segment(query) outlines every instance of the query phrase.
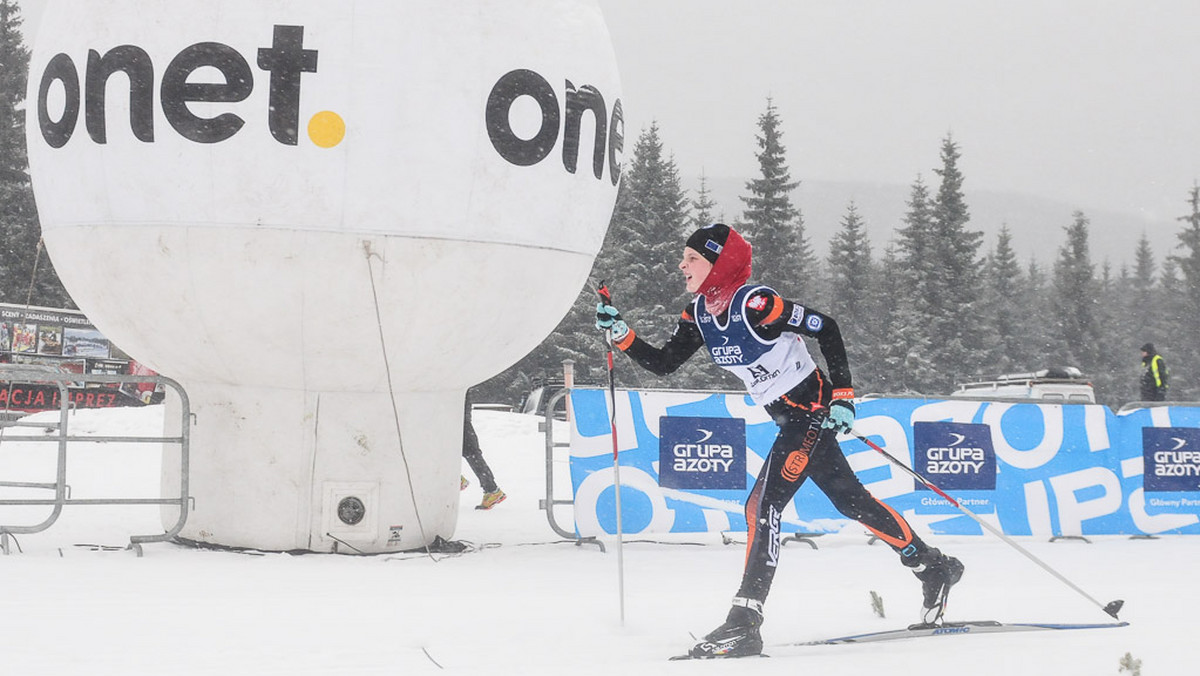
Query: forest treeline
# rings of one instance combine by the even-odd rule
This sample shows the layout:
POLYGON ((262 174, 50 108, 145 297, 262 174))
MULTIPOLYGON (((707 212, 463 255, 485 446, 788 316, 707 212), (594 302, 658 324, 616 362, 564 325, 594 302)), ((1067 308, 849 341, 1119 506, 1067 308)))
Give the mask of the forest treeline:
MULTIPOLYGON (((949 134, 940 144, 940 164, 927 179, 918 171, 908 191, 904 213, 887 241, 871 241, 853 201, 847 204, 827 251, 816 251, 807 234, 802 207, 791 198, 799 183, 789 170, 780 112, 768 98, 755 133, 759 173, 745 181, 740 214, 732 223, 755 247, 755 282, 768 284, 787 297, 834 316, 842 329, 858 393, 946 394, 958 383, 992 375, 1074 365, 1093 380, 1099 401, 1114 407, 1138 399, 1139 345, 1154 342, 1171 368, 1170 400, 1200 400, 1200 230, 1200 189, 1193 178, 1181 177, 1178 243, 1171 251, 1153 251, 1144 234, 1127 262, 1096 264, 1089 252, 1089 218, 1079 210, 1055 232, 1046 233, 1045 246, 1058 249, 1051 266, 1017 260, 1007 227, 990 242, 972 227, 959 161, 963 151, 949 134)), ((716 208, 703 176, 695 188, 686 188, 656 123, 641 131, 626 162, 607 236, 576 302, 554 331, 524 359, 476 388, 474 400, 517 404, 538 381, 559 377, 563 360, 573 360, 580 381, 606 383, 605 346, 594 326, 595 285, 606 279, 626 320, 654 345, 667 340, 688 300, 677 266, 685 237, 695 228, 713 222, 716 208)), ((24 103, 29 56, 20 31, 20 11, 14 0, 0 0, 0 302, 74 308, 42 247, 26 152, 24 103)), ((617 384, 630 387, 739 389, 740 383, 698 354, 673 375, 658 378, 617 358, 617 384)))
MULTIPOLYGON (((847 204, 827 251, 816 251, 807 235, 802 209, 791 197, 799 182, 789 171, 780 113, 769 98, 755 134, 760 174, 745 181, 741 215, 732 223, 755 247, 755 282, 768 284, 787 297, 834 316, 843 330, 857 393, 945 395, 961 383, 1001 374, 1074 366, 1094 383, 1099 402, 1115 407, 1139 399, 1140 345, 1152 341, 1166 357, 1171 371, 1170 400, 1200 400, 1196 368, 1200 348, 1200 187, 1181 188, 1178 243, 1171 252, 1155 252, 1143 234, 1129 262, 1094 262, 1089 251, 1089 218, 1078 210, 1044 241, 1058 251, 1051 266, 1017 259, 1007 226, 990 241, 972 227, 960 163, 963 151, 949 134, 940 143, 940 162, 927 181, 919 172, 909 188, 904 213, 887 242, 872 242, 853 201, 847 204)), ((667 340, 688 300, 677 266, 685 237, 696 228, 713 222, 715 207, 703 177, 694 191, 686 189, 655 122, 639 136, 626 165, 608 232, 587 284, 557 329, 523 360, 478 388, 478 399, 515 404, 536 383, 561 376, 563 360, 573 360, 579 381, 606 383, 605 344, 593 325, 597 283, 606 280, 628 324, 655 345, 667 340)), ((740 383, 698 354, 673 375, 659 378, 618 357, 615 372, 619 387, 739 389, 740 383)), ((809 348, 821 359, 814 341, 809 348)))

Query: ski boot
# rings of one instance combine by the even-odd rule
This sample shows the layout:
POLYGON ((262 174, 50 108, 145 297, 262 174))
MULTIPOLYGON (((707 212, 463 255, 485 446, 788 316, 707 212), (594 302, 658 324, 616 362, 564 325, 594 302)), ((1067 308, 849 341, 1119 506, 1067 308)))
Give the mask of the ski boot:
POLYGON ((498 488, 496 490, 484 493, 481 503, 475 507, 478 510, 490 510, 497 504, 506 499, 506 494, 498 488))
POLYGON ((692 659, 727 658, 761 655, 763 645, 759 628, 763 621, 762 602, 752 599, 736 597, 724 623, 704 637, 704 639, 689 650, 688 657, 692 659))
POLYGON ((923 598, 922 621, 914 627, 937 625, 941 623, 951 587, 960 580, 964 571, 964 566, 958 559, 942 554, 937 548, 930 548, 921 555, 913 558, 912 563, 905 559, 904 563, 912 568, 914 574, 922 583, 923 598))

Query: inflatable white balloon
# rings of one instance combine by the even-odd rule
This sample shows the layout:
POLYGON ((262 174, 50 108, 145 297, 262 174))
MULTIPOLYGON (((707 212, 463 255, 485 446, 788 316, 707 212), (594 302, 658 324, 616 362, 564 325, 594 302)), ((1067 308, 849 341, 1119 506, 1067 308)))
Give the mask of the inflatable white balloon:
MULTIPOLYGON (((137 359, 185 384, 194 410, 190 480, 195 507, 181 536, 206 543, 279 550, 379 552, 419 548, 453 533, 456 520, 464 390, 513 364, 550 332, 572 304, 601 245, 617 194, 624 132, 615 59, 601 11, 594 0, 433 2, 410 0, 210 0, 204 3, 167 3, 156 0, 51 0, 34 44, 27 107, 30 165, 45 241, 56 268, 73 298, 103 332, 137 359)), ((179 460, 168 452, 163 481, 174 482, 179 460)))

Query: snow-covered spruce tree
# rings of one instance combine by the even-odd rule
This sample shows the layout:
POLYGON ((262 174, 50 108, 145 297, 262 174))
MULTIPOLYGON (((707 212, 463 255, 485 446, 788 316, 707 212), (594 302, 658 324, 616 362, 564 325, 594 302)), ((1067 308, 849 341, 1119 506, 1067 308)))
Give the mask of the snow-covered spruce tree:
POLYGON ((876 342, 880 334, 878 309, 874 304, 873 286, 875 274, 870 243, 863 220, 854 202, 850 202, 840 222, 840 227, 830 243, 830 251, 827 261, 827 283, 829 291, 824 307, 817 308, 828 312, 838 321, 857 386, 878 391, 878 386, 871 386, 871 374, 877 372, 880 365, 875 363, 878 353, 876 342))
POLYGON ((1126 310, 1129 324, 1137 329, 1138 333, 1132 339, 1135 344, 1129 347, 1134 350, 1144 342, 1155 340, 1160 331, 1163 318, 1157 304, 1158 291, 1156 287, 1157 266, 1154 254, 1147 235, 1143 233, 1139 240, 1135 251, 1134 266, 1128 281, 1128 301, 1122 305, 1126 310))
POLYGON ((768 98, 766 111, 757 119, 759 132, 756 136, 760 176, 745 183, 748 196, 739 197, 745 206, 739 228, 754 248, 754 281, 769 285, 786 297, 810 302, 814 295, 817 258, 806 235, 801 212, 792 203, 790 194, 800 183, 792 180, 786 159, 786 149, 782 142, 781 121, 772 100, 768 98))
POLYGON ((1143 232, 1135 248, 1132 268, 1122 264, 1120 273, 1111 288, 1104 290, 1102 308, 1112 308, 1118 315, 1115 321, 1109 319, 1110 315, 1101 320, 1105 333, 1113 334, 1109 349, 1114 352, 1109 357, 1117 374, 1111 388, 1111 399, 1119 403, 1135 401, 1140 397, 1138 382, 1141 374, 1139 347, 1147 341, 1162 344, 1163 327, 1168 323, 1162 312, 1162 292, 1157 285, 1157 263, 1147 235, 1143 232))
POLYGON ((936 294, 930 301, 936 312, 930 325, 932 342, 938 346, 938 375, 935 383, 936 391, 949 392, 957 382, 992 370, 986 359, 982 327, 978 319, 979 267, 978 251, 982 241, 982 232, 967 230, 970 217, 963 190, 964 177, 957 164, 961 156, 957 144, 947 135, 941 146, 942 168, 934 170, 942 180, 932 206, 934 256, 940 277, 929 287, 936 294))
POLYGON ((713 199, 707 183, 707 177, 702 173, 699 179, 699 186, 696 197, 691 202, 691 209, 690 225, 693 230, 721 221, 715 212, 717 205, 713 199))
POLYGON ((994 248, 987 257, 982 272, 982 300, 979 320, 984 332, 987 362, 993 373, 1005 373, 1030 371, 1039 368, 1040 359, 1033 354, 1028 338, 1028 323, 1030 314, 1029 295, 1023 272, 1011 244, 1011 234, 1006 224, 1001 228, 994 248))
POLYGON ((1170 260, 1177 265, 1181 276, 1179 294, 1180 312, 1173 318, 1177 321, 1156 345, 1169 358, 1174 351, 1174 360, 1168 359, 1168 366, 1171 370, 1169 397, 1174 400, 1194 401, 1200 398, 1200 374, 1193 372, 1196 364, 1200 364, 1200 186, 1195 185, 1190 189, 1188 199, 1189 213, 1176 219, 1185 225, 1177 235, 1179 242, 1176 248, 1181 253, 1170 256, 1170 260))
POLYGON ((1098 326, 1095 317, 1095 309, 1099 299, 1097 281, 1089 250, 1089 220, 1081 211, 1075 211, 1071 225, 1065 227, 1066 241, 1060 248, 1053 270, 1051 309, 1051 325, 1053 329, 1054 350, 1051 354, 1057 365, 1076 366, 1086 373, 1094 375, 1100 365, 1098 326))
POLYGON ((872 305, 879 308, 878 332, 873 342, 876 351, 866 369, 852 366, 858 392, 907 393, 924 394, 934 366, 930 358, 931 351, 914 304, 909 286, 913 277, 905 268, 898 245, 892 245, 887 248, 875 276, 872 305))
POLYGON ((25 96, 30 54, 24 43, 20 28, 23 22, 19 7, 14 0, 0 0, 0 302, 62 307, 74 307, 58 279, 48 258, 40 248, 40 229, 28 169, 23 103, 25 96))
POLYGON ((1094 309, 1094 319, 1098 328, 1097 359, 1091 374, 1098 402, 1118 408, 1122 403, 1137 399, 1136 376, 1131 369, 1132 356, 1137 356, 1136 345, 1141 345, 1132 339, 1131 327, 1125 324, 1123 306, 1127 279, 1114 273, 1112 263, 1106 259, 1100 266, 1100 273, 1096 281, 1097 293, 1097 303, 1094 309))
POLYGON ((900 370, 892 375, 902 381, 907 391, 931 394, 938 393, 939 381, 937 372, 941 342, 934 339, 930 328, 940 309, 936 304, 940 297, 940 268, 938 264, 931 199, 928 188, 919 175, 912 184, 902 227, 896 231, 896 256, 889 273, 894 290, 888 290, 893 309, 892 332, 888 339, 893 343, 892 351, 907 349, 907 355, 901 360, 894 356, 889 360, 891 368, 900 370))

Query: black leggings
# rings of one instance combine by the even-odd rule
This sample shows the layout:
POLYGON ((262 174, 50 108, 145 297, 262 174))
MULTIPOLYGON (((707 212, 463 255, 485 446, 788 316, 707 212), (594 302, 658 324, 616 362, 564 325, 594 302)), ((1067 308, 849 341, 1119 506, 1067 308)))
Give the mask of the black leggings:
POLYGON ((485 492, 493 492, 497 490, 498 486, 488 465, 484 459, 477 435, 468 416, 464 424, 462 455, 466 460, 479 481, 481 489, 485 492))
POLYGON ((920 556, 927 548, 900 514, 870 494, 854 473, 841 450, 833 430, 821 430, 821 423, 827 416, 827 407, 820 400, 805 404, 785 397, 767 407, 781 429, 747 499, 744 512, 749 530, 745 568, 738 596, 765 602, 777 567, 781 545, 780 526, 782 511, 805 481, 810 478, 840 513, 861 523, 883 541, 907 558, 920 556))

